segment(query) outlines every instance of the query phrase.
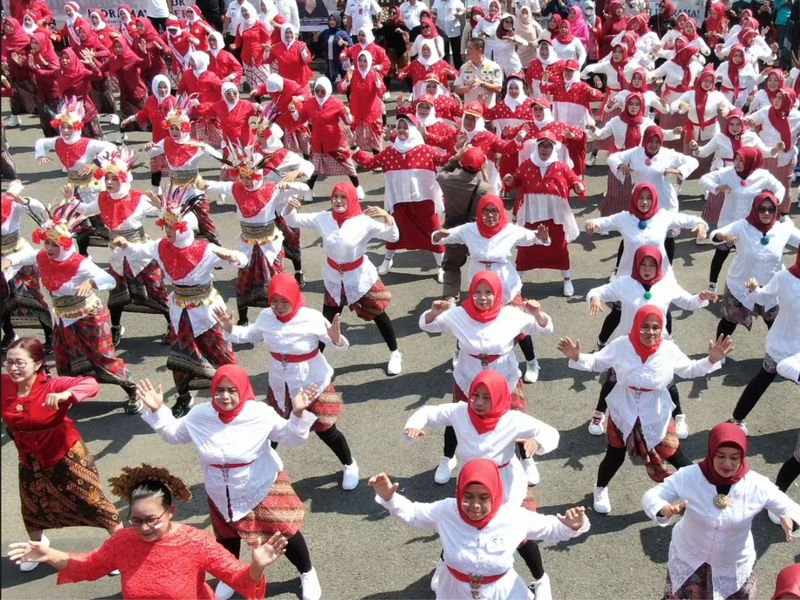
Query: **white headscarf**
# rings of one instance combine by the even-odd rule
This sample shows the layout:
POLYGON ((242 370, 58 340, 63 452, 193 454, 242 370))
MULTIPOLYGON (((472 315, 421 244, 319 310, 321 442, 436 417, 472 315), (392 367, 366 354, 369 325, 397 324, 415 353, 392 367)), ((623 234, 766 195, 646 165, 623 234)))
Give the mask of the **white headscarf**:
POLYGON ((71 28, 74 24, 77 19, 81 17, 80 6, 75 2, 66 2, 65 7, 68 3, 73 10, 73 17, 65 17, 66 24, 71 28))
POLYGON ((257 20, 257 12, 254 6, 250 2, 246 1, 241 3, 240 8, 240 16, 243 9, 247 10, 250 15, 248 19, 241 18, 241 27, 242 31, 246 30, 252 27, 256 24, 257 20))
POLYGON ((286 45, 287 49, 291 47, 297 40, 298 33, 294 27, 291 23, 285 23, 280 25, 280 33, 281 41, 286 45), (291 30, 294 35, 291 42, 286 42, 286 32, 291 30))
POLYGON ((270 135, 267 139, 266 147, 264 149, 268 154, 272 154, 283 148, 282 140, 283 132, 282 128, 276 123, 270 124, 270 135))
POLYGON ((96 32, 101 31, 105 29, 107 25, 104 20, 102 12, 99 10, 92 10, 88 13, 90 18, 89 20, 92 30, 96 32), (91 15, 96 13, 100 21, 99 25, 95 26, 91 21, 91 15))
POLYGON ((21 26, 25 33, 32 37, 34 32, 39 28, 35 21, 31 15, 26 13, 22 20, 21 26), (26 21, 30 22, 30 25, 26 25, 26 21))
POLYGON ((125 25, 126 25, 132 21, 132 16, 130 12, 126 9, 122 7, 119 11, 120 21, 125 25))
POLYGON ((198 225, 197 220, 194 214, 188 211, 181 219, 182 222, 185 222, 187 226, 184 231, 175 231, 175 238, 174 245, 178 248, 188 248, 195 240, 194 230, 198 225))
POLYGON ((214 57, 216 58, 221 50, 224 48, 224 41, 222 36, 218 31, 213 31, 209 33, 209 39, 214 38, 217 46, 216 49, 212 49, 209 44, 208 52, 214 57))
POLYGON ((281 92, 284 88, 284 82, 283 78, 279 75, 275 73, 270 73, 267 78, 266 87, 267 92, 272 93, 277 93, 281 92))
POLYGON ((374 35, 371 28, 367 27, 363 27, 357 32, 360 36, 360 32, 364 32, 366 40, 366 45, 362 44, 362 48, 365 48, 375 40, 374 35))
POLYGON ((187 7, 187 11, 189 16, 188 23, 193 24, 197 22, 202 20, 201 12, 199 8, 195 5, 191 5, 187 7))
POLYGON ((524 82, 517 77, 510 77, 507 81, 507 90, 503 102, 513 111, 527 99, 524 89, 524 82), (508 90, 508 88, 512 82, 516 82, 516 84, 519 89, 519 93, 517 97, 513 99, 508 90))
POLYGON ((168 77, 164 75, 159 74, 159 75, 154 76, 151 84, 151 88, 152 94, 156 99, 159 106, 169 95, 169 91, 171 87, 171 83, 168 77), (167 84, 168 91, 167 96, 161 97, 158 92, 158 86, 161 81, 167 84))
POLYGON ((332 85, 329 79, 325 76, 321 76, 315 80, 313 89, 314 91, 314 97, 321 107, 331 96, 332 92, 332 85), (326 92, 325 98, 321 99, 316 95, 316 89, 319 85, 324 88, 326 92))
POLYGON ((395 140, 393 146, 397 151, 403 154, 424 143, 423 137, 415 125, 408 119, 402 116, 398 120, 402 119, 407 123, 409 134, 407 140, 401 140, 398 136, 395 140))
POLYGON ((559 60, 555 53, 551 42, 550 44, 548 40, 540 40, 536 47, 537 49, 537 58, 544 67, 550 66, 551 65, 559 60), (538 50, 544 42, 548 47, 549 52, 547 58, 542 58, 538 50))
POLYGON ((198 77, 207 70, 210 63, 210 58, 205 52, 201 51, 195 51, 190 53, 190 59, 194 62, 195 66, 193 70, 196 77, 198 77))
POLYGON ((551 109, 543 106, 543 113, 544 115, 542 120, 538 120, 534 117, 533 121, 537 128, 541 129, 550 123, 552 123, 554 120, 551 109))
POLYGON ((547 140, 549 142, 553 145, 553 149, 551 155, 546 161, 540 158, 538 151, 538 145, 543 140, 536 140, 536 147, 529 158, 540 170, 542 176, 544 176, 549 166, 558 161, 560 147, 560 143, 547 140))
POLYGON ((73 130, 70 136, 66 137, 59 131, 59 136, 66 144, 70 145, 74 144, 80 140, 82 136, 82 129, 79 127, 73 127, 73 130))
POLYGON ((428 116, 424 118, 419 114, 419 104, 415 112, 417 118, 421 124, 427 127, 434 125, 438 120, 436 115, 436 111, 435 107, 432 103, 428 116))
POLYGON ((437 63, 439 59, 435 46, 432 40, 428 39, 423 39, 420 45, 420 48, 416 59, 425 67, 430 67, 437 63), (423 47, 427 47, 430 51, 430 56, 427 58, 424 57, 422 51, 423 47))
POLYGON ((133 173, 129 171, 127 173, 127 180, 123 182, 124 181, 119 180, 120 188, 118 192, 114 193, 108 192, 112 199, 117 200, 124 198, 130 193, 133 177, 133 173))
POLYGON ((465 127, 463 117, 461 128, 467 137, 467 141, 471 141, 473 137, 481 131, 485 131, 485 119, 482 117, 475 116, 475 126, 472 131, 467 131, 465 127))
POLYGON ((234 83, 227 81, 222 84, 221 89, 222 98, 226 105, 229 112, 233 110, 239 102, 241 100, 237 97, 236 101, 232 103, 228 101, 226 94, 227 91, 232 90, 238 90, 238 86, 234 83))
POLYGON ((362 78, 366 78, 371 70, 373 62, 373 58, 370 52, 363 49, 357 56, 356 66, 362 78), (358 61, 363 55, 367 62, 367 66, 365 70, 361 71, 363 70, 358 66, 358 61))

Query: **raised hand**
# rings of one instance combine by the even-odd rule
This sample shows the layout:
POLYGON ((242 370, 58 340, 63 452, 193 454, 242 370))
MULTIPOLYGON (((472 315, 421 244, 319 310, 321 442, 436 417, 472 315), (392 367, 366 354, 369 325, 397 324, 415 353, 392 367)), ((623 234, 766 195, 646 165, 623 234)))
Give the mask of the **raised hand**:
POLYGON ((584 228, 587 233, 592 234, 597 234, 600 230, 600 226, 594 220, 590 220, 585 222, 584 228))
POLYGON ((514 441, 517 443, 521 443, 523 446, 524 454, 524 458, 529 458, 535 455, 536 451, 540 448, 540 445, 535 439, 532 438, 528 439, 518 439, 514 441))
POLYGON ((604 308, 603 303, 598 296, 592 296, 590 300, 589 311, 590 315, 594 317, 600 313, 604 312, 604 308))
POLYGON ((8 558, 17 564, 24 562, 33 562, 40 563, 48 561, 48 554, 49 546, 41 541, 29 541, 9 544, 9 551, 8 558))
POLYGON ((288 540, 280 532, 276 532, 268 539, 262 543, 257 543, 252 545, 248 542, 251 549, 252 563, 261 569, 265 568, 274 562, 285 553, 288 540))
POLYGON ((558 342, 558 350, 568 358, 575 361, 579 359, 581 348, 580 340, 573 341, 568 337, 564 337, 558 342))
POLYGON ((364 210, 364 214, 372 218, 381 218, 387 226, 393 224, 393 218, 391 214, 381 207, 375 206, 369 206, 364 210))
POLYGON ((315 401, 318 396, 318 388, 315 384, 311 384, 297 392, 292 399, 292 405, 293 413, 299 418, 303 417, 303 412, 315 401))
POLYGON ((685 510, 688 505, 688 500, 682 500, 675 503, 667 504, 659 510, 657 514, 662 517, 672 517, 680 515, 685 510))
POLYGON ((234 319, 233 314, 229 312, 223 308, 218 307, 213 309, 213 314, 218 325, 224 330, 229 333, 233 330, 234 324, 234 319))
POLYGON ((714 292, 710 290, 702 290, 698 295, 701 300, 706 301, 712 303, 716 303, 719 299, 718 295, 714 292))
POLYGON ((526 299, 523 304, 523 310, 528 314, 535 316, 539 315, 541 311, 541 307, 540 303, 536 300, 532 299, 526 299))
POLYGON ((729 336, 721 334, 716 341, 709 341, 708 348, 708 358, 710 362, 717 363, 730 353, 734 347, 732 338, 729 336))
POLYGON ((577 506, 567 510, 564 515, 557 514, 557 517, 561 523, 573 530, 577 531, 583 526, 586 520, 585 512, 585 508, 581 506, 577 506))
POLYGON ((387 502, 391 500, 400 485, 392 482, 386 473, 381 473, 368 480, 368 486, 371 487, 380 498, 387 502))
POLYGON ((752 277, 748 279, 747 279, 745 283, 745 287, 749 290, 748 291, 752 292, 758 289, 759 285, 759 284, 756 278, 752 277))
POLYGON ((163 388, 160 383, 155 389, 149 379, 145 378, 137 384, 137 396, 151 412, 157 412, 164 403, 163 388))

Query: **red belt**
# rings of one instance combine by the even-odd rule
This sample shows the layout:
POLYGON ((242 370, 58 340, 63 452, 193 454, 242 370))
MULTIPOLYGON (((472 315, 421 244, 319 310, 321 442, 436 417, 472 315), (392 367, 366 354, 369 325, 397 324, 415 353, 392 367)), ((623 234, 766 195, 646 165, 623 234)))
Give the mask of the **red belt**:
POLYGON ((627 386, 632 390, 638 392, 652 392, 655 390, 651 389, 645 388, 640 388, 633 386, 627 386))
POLYGON ((328 265, 337 270, 341 273, 354 270, 361 266, 365 260, 363 255, 355 260, 351 262, 345 263, 338 263, 334 261, 330 258, 327 258, 328 265))
POLYGON ((208 466, 220 469, 224 469, 239 468, 244 467, 250 465, 253 461, 245 463, 235 463, 215 464, 211 464, 208 466))
POLYGON ((498 466, 498 469, 502 469, 506 467, 510 464, 510 461, 498 466))
POLYGON ((684 138, 687 143, 695 139, 695 127, 700 127, 696 138, 700 139, 699 138, 700 131, 705 128, 715 123, 717 118, 713 118, 709 120, 700 120, 699 122, 695 122, 687 118, 686 122, 685 133, 684 138))
POLYGON ((482 367, 490 363, 494 362, 502 356, 502 355, 481 354, 479 355, 470 354, 469 356, 473 358, 477 359, 481 361, 482 367))
POLYGON ((457 570, 449 566, 446 567, 452 575, 458 580, 462 582, 467 583, 474 589, 478 588, 483 585, 487 585, 497 581, 506 575, 507 571, 501 574, 484 576, 478 575, 468 575, 457 570))
POLYGON ((284 354, 271 352, 271 357, 285 364, 288 363, 300 363, 311 359, 319 354, 319 349, 315 349, 308 353, 296 355, 297 354, 284 354))

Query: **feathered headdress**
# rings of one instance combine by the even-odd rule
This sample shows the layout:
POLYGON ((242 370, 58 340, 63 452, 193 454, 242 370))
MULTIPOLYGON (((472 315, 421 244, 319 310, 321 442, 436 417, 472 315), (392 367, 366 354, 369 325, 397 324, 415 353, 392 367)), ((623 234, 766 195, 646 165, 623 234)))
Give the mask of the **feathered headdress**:
POLYGON ((167 487, 174 497, 184 502, 188 502, 192 497, 191 492, 183 481, 170 473, 167 469, 144 463, 136 467, 124 467, 118 476, 109 478, 109 483, 112 493, 121 499, 128 501, 132 492, 137 486, 146 481, 158 481, 167 487))
POLYGON ((273 102, 269 102, 260 109, 254 128, 255 133, 263 135, 266 131, 271 129, 271 127, 279 115, 277 108, 273 102))
POLYGON ((94 171, 94 178, 99 179, 104 178, 106 174, 111 173, 124 183, 129 180, 129 173, 137 157, 135 152, 125 147, 111 152, 104 152, 98 155, 95 162, 98 164, 98 168, 94 171))
POLYGON ((255 150, 252 145, 244 146, 228 140, 226 144, 227 153, 229 162, 235 175, 251 179, 259 179, 263 177, 263 166, 266 161, 262 155, 255 150))
POLYGON ((62 123, 66 123, 77 129, 83 128, 83 122, 85 115, 85 111, 82 100, 79 100, 75 97, 69 97, 63 101, 59 105, 58 111, 55 116, 51 121, 51 126, 57 129, 62 123))
POLYGON ((183 232, 188 229, 189 225, 183 217, 193 209, 203 196, 202 194, 195 194, 192 187, 182 186, 170 187, 164 195, 162 202, 163 206, 162 216, 154 222, 157 226, 163 228, 168 224, 176 231, 183 232))
POLYGON ((182 93, 178 98, 175 105, 167 114, 164 120, 164 127, 167 128, 174 126, 179 128, 184 132, 189 132, 191 129, 189 114, 198 95, 197 93, 187 95, 182 93))
POLYGON ((72 246, 74 234, 79 225, 87 218, 84 215, 77 213, 77 204, 68 210, 66 215, 62 217, 52 217, 43 223, 33 231, 32 237, 33 243, 42 244, 47 240, 51 240, 60 246, 65 250, 69 250, 72 246))

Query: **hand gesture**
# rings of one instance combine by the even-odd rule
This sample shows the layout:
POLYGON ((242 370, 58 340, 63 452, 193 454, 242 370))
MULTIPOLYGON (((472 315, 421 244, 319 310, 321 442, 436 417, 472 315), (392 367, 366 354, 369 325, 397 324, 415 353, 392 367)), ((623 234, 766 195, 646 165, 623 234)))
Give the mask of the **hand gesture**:
POLYGON ((234 321, 233 314, 229 312, 225 309, 218 307, 214 309, 213 314, 218 325, 225 331, 229 333, 231 332, 234 326, 234 321))
POLYGON ((146 53, 147 51, 147 43, 145 39, 140 39, 138 45, 139 49, 142 53, 146 53))
POLYGON ((540 448, 540 445, 535 439, 531 438, 529 439, 518 439, 514 441, 517 443, 523 445, 523 451, 524 458, 529 458, 535 455, 536 451, 540 448))
POLYGON ((294 101, 293 101, 288 104, 288 109, 290 113, 296 113, 297 111, 296 105, 294 101))
POLYGON ((626 177, 631 175, 632 171, 632 168, 627 164, 620 164, 619 169, 626 177))
POLYGON ((72 393, 69 391, 61 391, 63 392, 51 393, 47 394, 44 404, 44 406, 57 410, 60 403, 68 401, 72 398, 72 393))
POLYGON ((195 180, 194 187, 195 187, 202 191, 207 191, 209 188, 209 184, 199 173, 195 180))
POLYGON ((682 134, 684 129, 683 126, 678 126, 672 129, 672 133, 677 136, 681 135, 682 134))
POLYGON ((270 565, 285 553, 288 540, 280 532, 276 532, 267 540, 262 543, 254 543, 248 542, 248 546, 250 546, 252 559, 252 563, 263 569, 270 565))
MULTIPOLYGON (((578 136, 571 130, 567 128, 564 132, 564 137, 567 139, 577 139, 578 136)), ((593 131, 596 129, 592 124, 592 129, 593 131)))
POLYGON ((287 205, 287 212, 291 212, 292 210, 296 210, 300 208, 302 204, 302 198, 297 196, 293 196, 288 199, 287 205))
POLYGON ((503 176, 503 182, 506 187, 510 187, 513 186, 514 182, 514 176, 510 174, 507 174, 503 176))
POLYGON ((426 432, 422 429, 416 428, 407 428, 403 430, 406 438, 412 439, 421 438, 426 436, 426 432))
POLYGON ((708 229, 707 225, 703 223, 698 223, 691 231, 697 234, 697 238, 700 240, 706 240, 708 233, 708 229))
POLYGON ((540 303, 536 300, 532 299, 526 299, 523 304, 523 308, 524 312, 533 316, 539 315, 541 311, 541 307, 540 303))
POLYGON ((728 233, 722 233, 715 235, 715 239, 716 238, 728 245, 732 246, 736 243, 738 239, 735 235, 728 233))
POLYGON ((29 541, 27 542, 13 543, 9 544, 9 551, 8 558, 12 561, 19 565, 23 562, 33 562, 38 563, 47 562, 48 558, 49 547, 46 543, 39 541, 29 541))
POLYGON ((386 473, 381 473, 368 480, 368 486, 371 487, 380 498, 387 502, 391 500, 400 485, 392 482, 386 473))
POLYGON ((747 291, 753 292, 757 290, 759 286, 759 284, 756 278, 752 277, 745 282, 745 287, 749 290, 747 291))
POLYGON ((549 231, 546 225, 542 223, 537 227, 536 234, 536 238, 542 242, 547 243, 550 239, 549 231))
POLYGON ((684 512, 684 511, 688 505, 688 500, 682 500, 675 503, 667 504, 658 511, 657 515, 665 518, 677 516, 684 512))
POLYGON ((152 142, 147 142, 143 147, 143 149, 145 152, 153 149, 156 145, 157 144, 151 141, 152 142))
POLYGON ((672 174, 676 175, 680 175, 680 171, 675 168, 669 167, 663 170, 665 171, 663 172, 665 176, 668 175, 672 174))
POLYGON ((155 412, 159 410, 164 403, 163 388, 160 383, 157 388, 154 388, 149 379, 145 378, 137 384, 137 396, 151 412, 155 412))
POLYGON ((701 300, 706 301, 712 303, 716 303, 719 299, 718 295, 714 292, 710 290, 702 290, 698 295, 701 300))
POLYGON ((93 291, 94 287, 94 283, 92 279, 86 279, 75 288, 75 295, 82 297, 88 297, 93 291))
POLYGON ((721 334, 716 341, 710 340, 708 346, 708 358, 711 363, 717 363, 730 353, 734 347, 732 338, 729 336, 721 334))
POLYGON ((318 388, 315 384, 311 384, 308 386, 300 390, 292 399, 292 412, 299 418, 303 417, 303 412, 316 400, 319 394, 318 388))
POLYGON ((78 174, 82 177, 86 177, 90 175, 94 170, 94 165, 90 163, 91 164, 84 165, 80 170, 79 168, 78 174))
POLYGON ((73 198, 75 190, 73 185, 68 183, 61 188, 62 194, 62 198, 65 202, 73 198))
POLYGON ((1 264, 0 265, 0 270, 6 271, 7 270, 11 268, 12 264, 12 262, 8 259, 3 259, 1 264))
POLYGON ((590 300, 589 311, 590 315, 594 317, 600 313, 604 312, 604 308, 603 304, 601 300, 598 296, 592 296, 590 300))
POLYGON ((599 224, 592 220, 587 220, 584 226, 585 231, 590 234, 595 234, 599 232, 600 228, 599 224))
POLYGON ((340 312, 334 316, 330 326, 327 329, 327 333, 332 342, 336 346, 342 346, 341 329, 341 317, 340 312))
POLYGON ((577 506, 567 510, 564 515, 556 514, 559 521, 571 529, 577 531, 583 526, 586 520, 585 512, 585 508, 581 506, 577 506))
POLYGON ((39 164, 48 164, 52 162, 52 159, 46 156, 44 156, 37 159, 37 160, 39 164))
POLYGON ((716 193, 725 195, 730 194, 731 190, 730 186, 726 185, 722 185, 717 188, 716 193))
POLYGON ((237 258, 231 251, 224 249, 220 248, 220 249, 214 251, 215 255, 226 262, 233 263, 237 262, 237 258))
POLYGON ((785 515, 780 517, 780 523, 785 535, 785 541, 789 542, 792 541, 794 524, 793 519, 785 515))
POLYGON ((393 217, 384 209, 380 207, 376 206, 369 206, 364 210, 364 214, 372 218, 382 218, 387 226, 392 223, 393 217))
POLYGON ((785 146, 783 142, 781 141, 776 144, 771 150, 771 154, 774 156, 780 153, 785 151, 785 146))
POLYGON ((110 241, 109 246, 112 250, 117 248, 121 248, 123 249, 128 247, 129 243, 127 239, 123 236, 116 236, 110 241))
POLYGON ((678 104, 677 109, 678 113, 683 114, 684 114, 688 112, 690 107, 687 103, 683 102, 682 102, 678 104))
POLYGON ((441 228, 433 233, 432 237, 432 241, 437 244, 443 239, 449 237, 450 233, 447 229, 441 228))
POLYGON ((571 360, 576 361, 579 359, 581 348, 580 340, 573 341, 568 337, 564 337, 559 341, 558 346, 559 351, 571 360))
POLYGON ((293 182, 302 174, 299 169, 295 169, 282 174, 282 181, 287 182, 293 182))
POLYGON ((440 314, 448 310, 452 307, 451 303, 445 300, 433 300, 430 311, 434 318, 440 314))
POLYGON ((156 193, 151 190, 143 192, 148 199, 151 205, 157 208, 162 208, 162 202, 156 193))

